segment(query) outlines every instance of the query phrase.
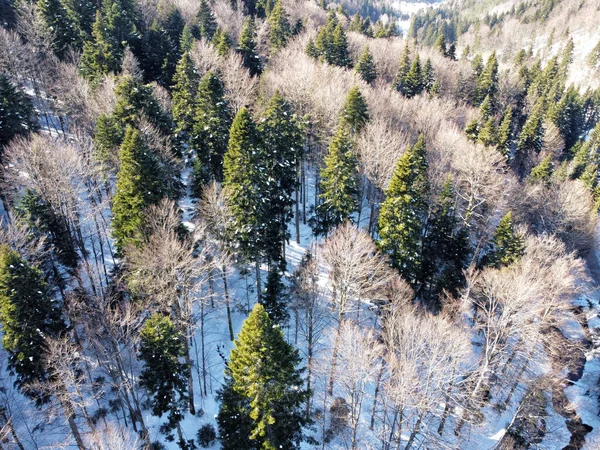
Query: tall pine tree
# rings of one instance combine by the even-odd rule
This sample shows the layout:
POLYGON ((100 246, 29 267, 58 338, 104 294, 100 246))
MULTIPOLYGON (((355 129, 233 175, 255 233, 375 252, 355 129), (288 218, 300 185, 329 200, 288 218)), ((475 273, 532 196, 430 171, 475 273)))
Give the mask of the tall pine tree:
POLYGON ((36 114, 32 104, 27 95, 14 85, 5 74, 0 73, 0 158, 3 147, 15 137, 19 135, 27 135, 29 132, 37 130, 38 124, 36 114))
POLYGON ((270 32, 269 36, 271 49, 271 53, 274 53, 278 50, 286 46, 288 40, 291 36, 291 28, 287 13, 283 7, 281 0, 276 0, 272 11, 269 17, 270 32))
POLYGON ((249 71, 251 76, 259 75, 262 73, 263 67, 262 61, 258 53, 256 37, 256 29, 254 20, 252 17, 248 17, 245 21, 240 36, 237 50, 241 55, 243 64, 249 71))
POLYGON ((186 136, 191 133, 196 113, 196 98, 199 81, 199 75, 197 70, 188 51, 185 51, 178 64, 174 78, 174 85, 172 89, 173 117, 176 127, 176 134, 182 134, 186 136))
POLYGON ((427 200, 429 193, 428 167, 426 147, 423 135, 421 135, 415 145, 408 149, 398 161, 386 192, 386 198, 381 207, 379 222, 379 247, 390 255, 392 266, 396 268, 400 273, 413 287, 417 287, 421 275, 422 253, 421 255, 423 231, 428 209, 427 200))
POLYGON ((305 422, 305 415, 301 408, 309 393, 301 388, 303 384, 302 372, 298 367, 301 360, 297 351, 285 341, 283 333, 279 327, 275 327, 262 305, 257 304, 244 323, 232 350, 225 372, 225 383, 219 394, 221 408, 217 417, 223 450, 255 450, 298 449, 302 436, 302 427, 305 422))
POLYGON ((509 211, 501 220, 490 245, 488 252, 484 260, 486 265, 497 268, 505 266, 509 266, 518 261, 523 255, 525 250, 525 246, 523 238, 519 233, 515 231, 512 216, 512 212, 509 211))
POLYGON ((369 119, 368 107, 366 101, 357 86, 355 86, 349 91, 342 111, 341 118, 342 123, 347 126, 355 134, 359 134, 369 119))
POLYGON ((371 84, 374 82, 377 77, 377 71, 375 62, 373 57, 369 50, 369 46, 365 46, 365 48, 358 61, 355 68, 356 71, 366 83, 371 84))

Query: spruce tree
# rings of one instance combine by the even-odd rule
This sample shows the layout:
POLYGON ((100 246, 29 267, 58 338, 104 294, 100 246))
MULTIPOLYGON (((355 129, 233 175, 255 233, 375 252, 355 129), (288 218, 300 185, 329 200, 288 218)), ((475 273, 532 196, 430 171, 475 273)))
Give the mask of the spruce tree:
POLYGON ((2 344, 8 355, 8 370, 16 376, 15 385, 25 394, 40 403, 46 400, 44 395, 34 389, 29 389, 28 385, 38 382, 43 383, 51 378, 44 364, 45 342, 47 338, 57 338, 66 328, 62 318, 59 304, 52 299, 40 270, 29 265, 21 256, 6 245, 1 245, 0 250, 0 322, 3 331, 2 344))
POLYGON ((305 422, 305 415, 301 408, 308 395, 307 391, 303 390, 302 370, 297 368, 301 360, 297 351, 285 341, 282 330, 275 326, 262 305, 257 304, 244 323, 232 350, 225 372, 225 383, 218 396, 222 406, 217 417, 223 450, 255 450, 298 449, 302 438, 302 427, 305 422))
POLYGON ((5 146, 15 137, 21 135, 26 135, 30 132, 38 129, 38 125, 36 113, 30 100, 25 93, 11 83, 8 77, 4 74, 0 72, 0 158, 2 149, 5 146))
POLYGON ((240 36, 237 50, 241 55, 243 64, 249 71, 251 76, 259 75, 262 73, 263 67, 262 61, 258 53, 256 37, 256 31, 254 19, 252 17, 248 17, 245 21, 240 36))
POLYGON ((495 121, 494 117, 489 117, 489 118, 481 129, 478 134, 478 141, 482 144, 487 147, 495 145, 496 141, 496 134, 497 134, 495 121))
POLYGON ((216 19, 212 10, 207 0, 200 0, 200 6, 198 12, 196 16, 196 39, 204 38, 209 41, 211 41, 217 29, 217 24, 216 19))
POLYGON ((259 133, 248 109, 244 107, 237 114, 231 127, 228 148, 224 158, 223 167, 223 185, 229 192, 228 202, 232 216, 231 233, 231 240, 235 243, 242 256, 259 264, 264 246, 265 231, 266 222, 273 219, 262 216, 263 209, 261 205, 265 191, 265 181, 261 161, 262 144, 259 133))
POLYGON ((329 146, 328 153, 325 157, 325 166, 321 169, 320 178, 320 187, 319 203, 316 207, 316 220, 313 226, 313 230, 316 235, 327 235, 333 228, 347 220, 358 207, 357 197, 358 191, 357 163, 350 131, 346 125, 341 123, 338 128, 329 146))
POLYGON ((228 55, 231 48, 233 44, 233 42, 227 31, 220 28, 218 28, 213 38, 213 43, 218 55, 222 57, 226 57, 228 55))
POLYGON ((512 127, 513 111, 511 106, 509 105, 505 111, 502 120, 498 129, 496 142, 497 148, 507 159, 510 155, 512 144, 512 127))
POLYGON ((225 87, 215 71, 210 71, 202 78, 197 93, 195 118, 193 128, 192 146, 196 149, 198 157, 194 170, 195 190, 198 195, 202 186, 208 182, 211 178, 221 182, 223 175, 223 156, 227 150, 231 123, 231 113, 229 105, 225 98, 225 87))
POLYGON ((390 255, 392 266, 396 268, 400 273, 413 287, 417 287, 421 274, 421 268, 422 260, 421 256, 423 228, 427 214, 427 199, 429 192, 428 168, 426 148, 423 135, 421 135, 415 145, 406 151, 398 161, 386 192, 386 198, 381 207, 379 222, 380 248, 390 255))
POLYGON ((37 0, 37 6, 45 26, 52 33, 53 39, 53 47, 54 51, 59 58, 64 58, 69 48, 78 49, 81 45, 81 32, 76 23, 72 21, 67 10, 60 0, 37 0))
POLYGON ((488 59, 485 66, 478 77, 477 84, 477 102, 481 103, 485 97, 489 95, 492 100, 494 100, 498 89, 498 63, 495 51, 488 59))
POLYGON ((369 84, 373 84, 373 83, 377 77, 377 71, 375 62, 372 55, 369 50, 369 46, 365 46, 365 48, 358 61, 355 68, 356 72, 360 75, 363 80, 369 84))
POLYGON ((320 54, 312 37, 310 37, 307 44, 305 49, 305 53, 310 57, 314 59, 318 59, 320 55, 320 54))
POLYGON ((349 68, 352 66, 352 62, 348 48, 348 44, 347 37, 341 23, 338 23, 333 33, 332 38, 334 56, 333 57, 334 64, 340 67, 349 68))
MULTIPOLYGON (((149 404, 153 415, 158 416, 168 413, 168 422, 161 428, 168 432, 179 427, 186 406, 187 396, 187 366, 180 361, 185 357, 186 350, 183 337, 176 328, 169 317, 156 313, 146 320, 140 334, 140 358, 144 363, 144 368, 140 375, 140 385, 146 389, 150 398, 149 404)), ((181 448, 187 448, 186 443, 181 441, 181 430, 179 429, 180 440, 179 444, 181 448)))
POLYGON ((347 125, 350 130, 355 134, 359 134, 369 119, 368 107, 366 101, 357 86, 355 86, 348 92, 346 99, 341 115, 341 120, 344 125, 347 125))
POLYGON ((195 103, 199 81, 199 75, 197 70, 188 51, 185 51, 178 64, 174 78, 174 85, 172 89, 173 117, 176 127, 176 133, 186 135, 191 133, 196 112, 195 103))
POLYGON ((182 55, 186 52, 190 52, 192 49, 194 41, 193 27, 187 24, 186 24, 182 31, 180 42, 180 50, 182 55))
POLYGON ((488 253, 485 258, 486 265, 497 268, 505 266, 509 266, 518 261, 523 255, 525 250, 525 246, 523 238, 520 234, 515 231, 512 216, 512 212, 509 211, 501 220, 491 243, 488 253))
POLYGON ((277 325, 282 326, 285 324, 288 319, 287 306, 287 294, 286 287, 282 280, 283 276, 280 266, 275 265, 270 268, 267 278, 266 286, 264 294, 261 299, 261 302, 272 321, 277 325))
POLYGON ((434 47, 445 57, 449 56, 448 55, 447 50, 447 46, 445 37, 442 33, 438 38, 434 45, 434 47))
POLYGON ((551 154, 542 159, 542 160, 537 166, 533 168, 529 176, 529 181, 533 183, 546 183, 550 182, 553 172, 554 168, 553 167, 552 156, 551 154))
POLYGON ((394 88, 398 91, 402 93, 406 93, 406 77, 410 69, 411 69, 410 52, 407 39, 405 44, 404 51, 401 58, 398 70, 392 84, 394 88))
POLYGON ((118 251, 122 252, 128 244, 138 245, 143 237, 143 213, 145 208, 156 203, 167 194, 156 159, 152 152, 144 142, 139 131, 128 125, 120 151, 120 167, 117 177, 115 194, 113 198, 112 209, 113 220, 112 229, 118 251))
POLYGON ((423 89, 422 74, 420 59, 417 53, 409 70, 404 81, 404 87, 403 94, 409 98, 410 98, 421 93, 423 89))
POLYGON ((436 82, 433 67, 430 58, 427 59, 422 69, 422 74, 421 78, 422 88, 427 92, 433 95, 438 92, 434 92, 436 91, 435 84, 436 82))
POLYGON ((543 146, 543 107, 541 102, 536 105, 536 106, 528 118, 523 127, 517 143, 517 150, 522 158, 524 158, 532 152, 539 153, 543 146))
POLYGON ((269 36, 270 42, 271 52, 274 53, 278 50, 286 46, 287 42, 291 35, 291 28, 287 13, 283 7, 281 0, 276 0, 272 11, 269 17, 270 32, 269 36))
POLYGON ((257 169, 265 180, 264 184, 263 195, 264 200, 261 206, 261 215, 266 219, 265 230, 265 253, 269 262, 285 265, 282 250, 288 237, 287 224, 291 218, 293 201, 292 195, 296 187, 296 170, 297 162, 303 149, 304 135, 301 124, 292 112, 289 105, 277 91, 271 99, 264 117, 260 122, 259 129, 263 142, 257 169))

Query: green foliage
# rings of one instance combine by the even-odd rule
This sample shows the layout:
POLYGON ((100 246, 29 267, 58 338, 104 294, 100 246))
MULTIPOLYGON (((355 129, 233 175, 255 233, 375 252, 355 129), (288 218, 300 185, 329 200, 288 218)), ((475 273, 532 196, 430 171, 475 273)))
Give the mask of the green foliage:
POLYGON ((447 55, 447 46, 445 37, 442 33, 437 40, 434 46, 442 55, 446 57, 447 55))
POLYGON ((177 66, 174 78, 174 85, 172 89, 173 117, 176 127, 176 133, 186 135, 191 133, 196 112, 196 97, 200 77, 196 68, 188 51, 186 51, 181 58, 177 66))
POLYGON ((356 72, 360 75, 363 80, 369 84, 373 84, 373 83, 377 77, 377 71, 375 62, 373 57, 369 50, 369 46, 365 46, 365 47, 357 63, 355 68, 356 72))
POLYGON ((348 92, 344 106, 341 115, 341 123, 346 126, 355 134, 359 134, 369 119, 368 106, 358 87, 355 86, 348 92))
POLYGON ((254 20, 252 17, 248 17, 245 21, 240 36, 237 50, 241 55, 243 64, 249 71, 251 76, 259 75, 262 73, 263 67, 262 61, 258 52, 256 37, 256 29, 254 20))
POLYGON ((515 231, 511 212, 508 212, 501 220, 492 241, 487 255, 485 259, 486 265, 497 268, 511 265, 518 261, 523 255, 525 250, 525 246, 523 238, 520 234, 515 231))
POLYGON ((292 450, 299 448, 305 416, 301 408, 309 393, 302 389, 303 381, 301 371, 297 367, 301 360, 297 351, 285 341, 281 328, 275 326, 262 305, 257 304, 244 323, 230 355, 230 360, 225 371, 225 383, 218 395, 222 407, 217 417, 223 450, 272 450, 283 448, 292 450))
POLYGON ((53 38, 53 48, 55 52, 60 58, 64 58, 69 48, 76 49, 80 48, 81 44, 81 31, 76 23, 73 21, 68 12, 60 0, 38 0, 37 3, 38 10, 45 26, 52 34, 53 38))
POLYGON ((542 160, 537 166, 533 168, 529 176, 529 181, 533 183, 546 183, 550 182, 551 177, 553 173, 554 167, 553 169, 552 155, 549 155, 542 159, 542 160))
POLYGON ((487 147, 492 146, 496 144, 496 137, 497 133, 495 120, 494 117, 489 117, 489 118, 481 129, 478 134, 478 141, 482 144, 487 147))
POLYGON ((215 71, 210 71, 202 78, 197 93, 195 118, 193 128, 192 146, 197 150, 198 159, 194 170, 195 190, 198 196, 202 186, 212 179, 219 181, 223 180, 223 156, 227 150, 230 128, 232 119, 229 105, 225 98, 225 87, 215 71))
POLYGON ((283 275, 279 267, 275 265, 270 268, 267 279, 266 288, 263 296, 261 296, 261 302, 269 316, 276 325, 283 326, 288 319, 287 306, 287 296, 286 287, 282 280, 283 275))
POLYGON ((12 84, 8 77, 4 74, 0 72, 0 156, 3 147, 7 145, 14 137, 21 135, 27 135, 31 131, 35 131, 39 127, 36 114, 32 104, 30 100, 25 93, 12 84))
POLYGON ((318 58, 329 64, 344 67, 351 67, 352 62, 350 56, 347 39, 346 35, 334 12, 330 12, 327 19, 327 23, 319 31, 314 45, 307 46, 307 52, 310 56, 318 58))
POLYGON ((496 97, 498 89, 498 63, 495 51, 488 59, 477 80, 476 94, 475 103, 480 104, 488 95, 492 103, 496 97))
POLYGON ((48 381, 51 376, 44 364, 45 342, 46 338, 57 338, 66 328, 61 318, 60 305, 50 297, 48 288, 40 270, 29 265, 17 252, 13 251, 6 245, 1 245, 0 250, 0 322, 2 326, 2 345, 8 353, 8 368, 16 377, 15 385, 25 394, 41 403, 47 399, 35 389, 27 389, 28 384, 48 381))
POLYGON ((200 6, 196 18, 195 36, 197 39, 204 38, 209 41, 211 41, 217 29, 217 24, 216 19, 212 10, 207 0, 200 0, 200 6))
POLYGON ((497 148, 507 159, 510 155, 512 144, 512 135, 513 129, 512 125, 513 115, 513 108, 509 105, 504 112, 502 120, 498 129, 496 142, 497 148))
POLYGON ((146 207, 155 203, 168 194, 162 174, 156 157, 144 142, 138 129, 128 126, 120 151, 120 167, 117 177, 115 194, 113 198, 112 209, 113 220, 112 225, 112 233, 116 241, 116 247, 121 254, 127 245, 140 245, 144 235, 143 224, 143 214, 146 207))
POLYGON ((218 28, 213 38, 213 42, 215 46, 217 52, 219 56, 224 57, 228 55, 233 43, 232 39, 226 31, 220 28, 218 28))
POLYGON ((393 81, 392 86, 398 91, 402 93, 405 91, 405 87, 406 77, 411 67, 410 52, 408 44, 408 41, 406 41, 404 49, 396 75, 393 81))
POLYGON ((576 88, 572 84, 563 95, 559 102, 554 104, 551 108, 548 114, 549 119, 556 125, 565 143, 565 151, 569 151, 584 132, 584 128, 585 122, 584 117, 583 102, 576 88))
POLYGON ((386 193, 386 198, 381 207, 379 222, 379 245, 382 250, 390 255, 391 263, 412 286, 416 287, 421 277, 423 229, 428 210, 427 201, 429 189, 427 153, 423 135, 421 135, 415 145, 407 150, 398 161, 386 193))
POLYGON ((270 32, 269 37, 270 41, 271 53, 274 53, 278 50, 286 46, 288 40, 291 36, 291 28, 287 13, 283 7, 281 0, 276 0, 272 11, 269 17, 270 32))
POLYGON ((541 103, 538 103, 528 118, 523 127, 517 143, 517 150, 522 157, 531 153, 532 152, 539 153, 543 146, 543 107, 541 103))
POLYGON ((223 165, 223 186, 229 191, 228 204, 232 215, 231 234, 231 240, 235 242, 240 253, 250 259, 258 259, 264 246, 265 232, 265 218, 261 215, 264 190, 264 179, 261 170, 261 158, 262 144, 259 133, 248 109, 244 107, 237 114, 231 127, 228 149, 225 155, 223 165))
POLYGON ((320 178, 320 193, 319 198, 320 202, 316 207, 316 220, 313 226, 313 230, 316 235, 327 235, 329 231, 350 218, 350 216, 358 207, 357 197, 358 191, 357 163, 350 131, 344 124, 340 124, 335 135, 330 143, 328 153, 325 157, 325 166, 321 169, 320 178))
POLYGON ((179 360, 185 356, 185 350, 184 338, 174 325, 169 317, 156 313, 146 320, 140 334, 140 358, 144 363, 144 368, 140 375, 140 385, 149 392, 151 410, 153 415, 158 416, 168 413, 168 423, 163 429, 172 431, 183 418, 183 412, 187 398, 187 366, 179 360))

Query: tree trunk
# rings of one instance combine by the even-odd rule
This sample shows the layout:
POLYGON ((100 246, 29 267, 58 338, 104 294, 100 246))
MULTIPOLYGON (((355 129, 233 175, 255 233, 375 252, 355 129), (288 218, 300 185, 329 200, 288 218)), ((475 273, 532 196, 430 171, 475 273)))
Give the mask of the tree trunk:
POLYGON ((260 268, 260 259, 257 254, 256 259, 255 267, 256 275, 257 297, 257 302, 259 302, 260 303, 262 296, 261 273, 260 268))
POLYGON ((232 322, 230 303, 228 287, 227 276, 225 271, 226 269, 224 265, 221 270, 222 277, 224 288, 225 299, 227 315, 229 332, 230 336, 230 340, 233 341, 234 339, 234 334, 232 322))
POLYGON ((339 340, 341 332, 341 327, 344 315, 341 311, 339 315, 339 320, 335 339, 330 372, 329 386, 328 391, 329 395, 333 395, 333 391, 335 376, 335 370, 337 359, 338 348, 339 344, 339 340))
POLYGON ((375 390, 374 393, 373 404, 370 422, 370 430, 373 430, 374 428, 375 417, 378 398, 378 394, 380 389, 381 380, 384 372, 384 364, 382 364, 376 380, 375 390))
POLYGON ((411 448, 415 438, 418 433, 419 432, 422 420, 422 414, 420 414, 414 427, 412 431, 406 446, 404 450, 408 450, 411 448))
POLYGON ((12 423, 12 418, 10 419, 7 417, 5 411, 2 409, 0 409, 0 417, 4 421, 6 425, 5 425, 12 436, 15 443, 19 449, 20 450, 25 450, 25 449, 20 441, 20 440, 12 423))

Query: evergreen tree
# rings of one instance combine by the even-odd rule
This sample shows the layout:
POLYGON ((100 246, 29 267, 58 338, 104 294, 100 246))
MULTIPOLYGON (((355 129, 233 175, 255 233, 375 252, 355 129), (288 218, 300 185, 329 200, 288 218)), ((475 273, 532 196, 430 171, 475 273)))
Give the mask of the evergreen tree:
POLYGON ((71 19, 68 12, 60 0, 37 0, 37 6, 45 26, 52 33, 53 39, 53 48, 57 56, 64 58, 69 48, 76 49, 81 46, 81 31, 76 24, 71 19))
POLYGON ((261 17, 259 18, 269 17, 273 10, 275 5, 275 0, 256 0, 256 16, 261 17))
POLYGON ((356 85, 349 91, 342 111, 341 118, 342 123, 347 126, 354 134, 359 134, 369 119, 368 107, 366 101, 356 85))
POLYGON ((266 286, 265 292, 261 299, 262 304, 269 316, 276 325, 283 326, 288 319, 287 306, 287 296, 286 287, 282 280, 283 275, 279 266, 272 266, 269 271, 266 286))
POLYGON ((16 252, 11 250, 7 245, 1 245, 0 250, 0 322, 2 326, 2 345, 8 353, 8 368, 16 377, 15 385, 25 394, 41 403, 47 399, 34 389, 27 389, 28 384, 49 381, 50 375, 44 365, 45 338, 57 338, 66 328, 61 316, 60 305, 50 297, 49 290, 39 269, 31 266, 16 252))
POLYGON ((583 128, 585 121, 582 100, 575 86, 571 85, 563 95, 558 103, 555 103, 549 111, 549 118, 557 127, 564 141, 566 151, 570 150, 573 146, 580 138, 583 133, 583 128))
POLYGON ((177 8, 172 8, 165 18, 161 20, 155 19, 152 25, 144 34, 141 45, 142 45, 140 63, 144 73, 144 78, 146 82, 156 81, 162 86, 169 88, 173 81, 173 77, 176 71, 177 64, 181 56, 181 37, 184 27, 184 23, 181 14, 177 8))
POLYGON ((292 195, 296 187, 296 165, 304 143, 304 134, 300 123, 292 112, 288 104, 277 91, 271 99, 264 117, 259 126, 259 130, 263 143, 257 169, 264 179, 263 200, 260 215, 265 219, 265 241, 266 247, 264 251, 269 262, 285 266, 282 250, 288 237, 287 224, 291 218, 291 214, 293 202, 292 195))
POLYGON ((199 81, 199 75, 197 70, 188 51, 186 51, 181 58, 178 64, 174 78, 174 85, 172 89, 173 116, 176 126, 176 132, 179 134, 186 134, 191 133, 196 112, 195 103, 199 81))
POLYGON ((145 208, 158 202, 166 193, 164 182, 160 177, 160 172, 157 161, 151 151, 146 145, 137 129, 128 126, 126 132, 120 152, 120 167, 117 177, 115 194, 113 198, 112 209, 113 220, 112 229, 118 251, 122 252, 128 244, 138 245, 143 237, 143 213, 145 208))
POLYGON ((392 84, 395 89, 403 94, 406 90, 406 78, 409 71, 411 69, 410 52, 408 45, 408 41, 406 41, 404 51, 402 55, 397 73, 392 84))
POLYGON ((348 48, 348 43, 346 35, 341 23, 338 23, 335 29, 332 37, 333 39, 334 65, 346 68, 350 68, 352 66, 352 62, 348 48))
POLYGON ((316 235, 327 235, 329 231, 349 218, 358 206, 357 197, 358 191, 357 164, 350 132, 343 123, 338 126, 337 132, 330 143, 328 153, 325 157, 325 166, 321 169, 320 178, 320 202, 316 207, 316 221, 312 229, 316 235))
POLYGON ((30 100, 25 93, 12 84, 8 77, 4 74, 0 72, 0 156, 3 147, 7 145, 14 137, 21 135, 26 135, 31 131, 35 131, 39 127, 36 114, 32 104, 30 100))
POLYGON ((509 105, 505 111, 497 133, 497 139, 496 143, 498 149, 507 159, 510 155, 512 144, 512 127, 513 111, 511 106, 509 105))
POLYGON ((318 59, 320 55, 320 53, 316 46, 316 45, 314 41, 311 36, 308 41, 307 45, 305 49, 305 53, 310 57, 314 59, 318 59))
POLYGON ((430 58, 427 58, 426 62, 422 69, 422 74, 421 78, 422 88, 427 92, 431 94, 435 94, 436 88, 434 88, 436 82, 433 67, 430 58))
POLYGON ((210 71, 202 78, 199 86, 196 101, 196 113, 193 128, 192 144, 197 151, 198 157, 194 171, 196 193, 199 194, 202 186, 212 178, 221 181, 223 172, 223 156, 227 150, 231 120, 231 112, 228 103, 225 99, 225 87, 215 71, 210 71))
POLYGON ((511 212, 509 212, 502 218, 491 243, 490 248, 486 257, 486 265, 498 268, 504 266, 509 266, 519 260, 523 255, 525 250, 525 246, 523 238, 520 234, 515 231, 511 212))
POLYGON ((226 31, 222 29, 218 28, 217 31, 213 37, 213 42, 219 56, 224 57, 228 55, 233 43, 232 39, 226 31))
POLYGON ((497 134, 495 121, 494 117, 489 117, 489 118, 481 129, 478 134, 478 141, 482 144, 487 147, 495 145, 496 141, 496 134, 497 134))
POLYGON ((448 55, 447 50, 447 46, 445 37, 442 33, 438 38, 434 46, 443 56, 447 57, 448 55))
POLYGON ((529 181, 533 183, 546 183, 550 182, 553 172, 552 155, 549 155, 542 159, 542 160, 537 166, 533 168, 529 176, 529 181))
POLYGON ((373 84, 373 83, 377 77, 377 71, 374 59, 372 55, 369 50, 369 46, 365 46, 365 48, 358 61, 355 68, 356 72, 360 75, 363 80, 369 84, 373 84))
POLYGON ((190 52, 192 49, 194 41, 193 29, 194 28, 186 24, 183 28, 180 41, 181 41, 180 51, 183 55, 186 52, 190 52))
POLYGON ((404 87, 403 94, 409 98, 410 98, 421 93, 423 89, 422 74, 420 59, 418 54, 416 54, 410 69, 407 74, 404 83, 404 87))
POLYGON ((232 234, 231 238, 243 256, 259 264, 264 244, 266 222, 273 218, 264 218, 261 213, 265 210, 261 207, 265 190, 264 175, 261 171, 261 159, 262 145, 259 133, 248 109, 244 107, 237 114, 231 127, 228 149, 225 155, 223 165, 223 185, 229 192, 228 202, 232 216, 232 223, 230 229, 232 234))
POLYGON ((539 153, 543 146, 543 107, 541 102, 536 105, 536 106, 528 118, 523 127, 517 143, 517 150, 521 157, 525 157, 532 152, 539 153))
POLYGON ((466 126, 465 131, 465 133, 468 139, 473 142, 477 142, 480 130, 480 126, 478 120, 474 119, 473 120, 469 122, 466 126))
MULTIPOLYGON (((335 12, 331 11, 328 15, 326 24, 318 32, 314 45, 314 53, 316 57, 321 59, 327 63, 333 65, 336 63, 335 56, 336 58, 336 53, 333 41, 333 35, 338 23, 338 22, 335 12)), ((310 47, 310 40, 307 48, 307 52, 310 56, 312 51, 310 47)))
POLYGON ((285 341, 282 330, 275 326, 262 305, 257 304, 244 323, 230 355, 230 359, 225 371, 225 383, 218 395, 222 405, 217 417, 223 450, 253 450, 298 449, 302 436, 302 429, 305 419, 301 406, 309 394, 301 388, 303 384, 302 371, 297 367, 301 360, 297 351, 285 341))
POLYGON ((447 55, 446 56, 450 59, 455 61, 457 60, 456 53, 456 45, 457 44, 453 43, 448 47, 447 55))
POLYGON ((485 99, 483 101, 480 106, 480 111, 483 122, 486 122, 493 114, 493 107, 491 99, 489 95, 486 95, 485 99))
POLYGON ((262 61, 258 52, 256 38, 256 31, 254 19, 252 17, 248 17, 245 21, 240 36, 237 50, 241 55, 243 64, 249 71, 251 76, 259 75, 262 73, 263 67, 262 61))
POLYGON ((416 288, 421 275, 421 268, 422 260, 421 256, 423 228, 427 213, 427 198, 429 193, 428 168, 426 148, 422 134, 414 145, 406 151, 398 161, 386 193, 386 198, 381 207, 379 222, 380 248, 390 254, 391 263, 412 286, 416 288))
MULTIPOLYGON (((168 423, 161 428, 168 432, 179 427, 187 401, 187 368, 185 364, 179 361, 185 356, 186 351, 183 336, 179 333, 169 317, 156 313, 146 320, 140 334, 140 358, 144 363, 144 368, 140 376, 140 385, 148 391, 150 399, 150 407, 153 415, 158 416, 168 413, 168 423)), ((179 442, 181 448, 187 448, 184 442, 179 442)))
POLYGON ((485 66, 478 77, 477 86, 477 98, 479 104, 485 97, 489 95, 492 100, 494 100, 498 89, 498 63, 495 51, 488 59, 485 66))
POLYGON ((274 53, 278 50, 286 46, 287 42, 291 35, 291 28, 287 13, 283 7, 281 0, 276 0, 272 11, 269 17, 270 33, 269 38, 270 40, 271 52, 274 53))
POLYGON ((198 12, 196 16, 196 39, 204 38, 209 41, 211 41, 217 29, 217 24, 216 19, 212 10, 207 0, 200 0, 200 6, 198 12))

